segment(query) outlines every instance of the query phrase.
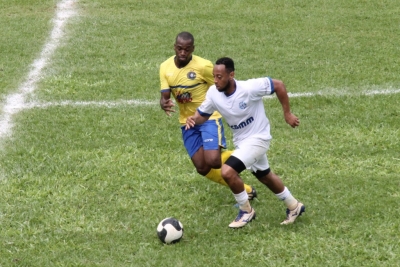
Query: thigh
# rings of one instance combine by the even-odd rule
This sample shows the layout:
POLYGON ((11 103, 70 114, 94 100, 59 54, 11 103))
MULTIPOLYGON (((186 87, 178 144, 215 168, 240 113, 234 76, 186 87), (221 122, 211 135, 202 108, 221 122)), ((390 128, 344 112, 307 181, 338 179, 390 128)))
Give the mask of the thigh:
POLYGON ((226 142, 222 120, 223 119, 218 119, 216 120, 209 120, 202 124, 200 129, 202 137, 203 147, 205 151, 210 150, 220 150, 221 147, 225 148, 226 146, 226 142))
POLYGON ((270 141, 264 140, 257 138, 249 138, 240 143, 235 149, 232 155, 241 160, 247 169, 251 169, 254 172, 258 170, 264 170, 269 168, 269 165, 266 153, 268 152, 269 146, 270 141))
POLYGON ((255 173, 255 172, 260 171, 264 171, 270 168, 267 156, 267 155, 265 152, 259 159, 259 160, 250 167, 251 171, 255 173))
POLYGON ((196 126, 187 130, 185 130, 185 126, 181 126, 182 133, 182 137, 184 146, 186 149, 191 159, 195 153, 203 146, 203 142, 202 135, 200 130, 200 126, 196 126))

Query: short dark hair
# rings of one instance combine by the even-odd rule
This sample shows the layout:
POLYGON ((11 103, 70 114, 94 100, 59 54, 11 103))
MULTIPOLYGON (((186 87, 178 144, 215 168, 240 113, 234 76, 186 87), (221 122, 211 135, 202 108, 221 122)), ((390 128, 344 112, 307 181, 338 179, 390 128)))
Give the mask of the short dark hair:
POLYGON ((230 73, 230 72, 235 71, 234 62, 231 58, 227 57, 222 57, 217 60, 215 64, 218 65, 225 65, 226 70, 230 73))
POLYGON ((191 40, 193 44, 194 42, 194 37, 191 33, 187 32, 184 32, 186 31, 180 33, 176 36, 176 40, 175 40, 176 42, 178 38, 180 38, 184 40, 191 40))

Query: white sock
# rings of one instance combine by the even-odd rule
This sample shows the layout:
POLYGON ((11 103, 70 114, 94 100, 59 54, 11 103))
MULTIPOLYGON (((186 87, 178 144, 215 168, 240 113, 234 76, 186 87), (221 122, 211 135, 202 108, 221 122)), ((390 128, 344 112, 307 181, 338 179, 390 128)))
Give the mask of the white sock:
POLYGON ((248 195, 246 191, 244 189, 244 191, 238 194, 233 194, 235 198, 235 199, 239 205, 239 208, 244 211, 249 212, 251 211, 251 207, 249 202, 248 199, 248 195))
POLYGON ((292 210, 296 208, 297 206, 298 200, 292 196, 292 195, 289 190, 285 187, 284 191, 275 195, 281 200, 282 200, 289 210, 292 210))

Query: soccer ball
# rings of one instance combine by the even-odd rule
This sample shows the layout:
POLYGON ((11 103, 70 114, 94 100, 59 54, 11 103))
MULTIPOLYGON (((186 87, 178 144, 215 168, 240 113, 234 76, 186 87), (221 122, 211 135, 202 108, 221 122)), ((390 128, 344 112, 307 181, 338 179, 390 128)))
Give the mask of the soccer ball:
POLYGON ((171 218, 166 218, 161 221, 158 225, 157 230, 157 234, 159 238, 163 243, 167 244, 171 244, 179 242, 183 236, 183 231, 184 231, 182 223, 178 220, 174 218, 170 217, 171 218))

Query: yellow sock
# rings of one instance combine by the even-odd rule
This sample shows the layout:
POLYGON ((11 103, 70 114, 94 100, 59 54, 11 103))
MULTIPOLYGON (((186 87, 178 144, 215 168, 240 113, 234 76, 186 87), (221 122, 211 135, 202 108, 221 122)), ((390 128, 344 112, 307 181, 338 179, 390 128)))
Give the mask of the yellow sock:
POLYGON ((244 184, 245 189, 247 193, 251 193, 252 191, 252 190, 251 186, 250 186, 246 184, 244 184))
POLYGON ((224 179, 222 178, 221 173, 221 169, 211 169, 209 173, 205 176, 209 179, 215 182, 225 186, 228 186, 224 179))
POLYGON ((226 150, 221 153, 221 159, 223 165, 229 157, 230 157, 233 152, 234 151, 226 150))
MULTIPOLYGON (((205 176, 209 179, 213 181, 222 185, 227 186, 227 184, 221 175, 221 169, 211 169, 209 173, 205 176)), ((222 164, 226 162, 226 161, 233 152, 228 150, 227 151, 223 151, 221 154, 221 158, 222 164)), ((252 191, 252 189, 250 185, 244 184, 245 189, 247 193, 253 192, 252 191)))

